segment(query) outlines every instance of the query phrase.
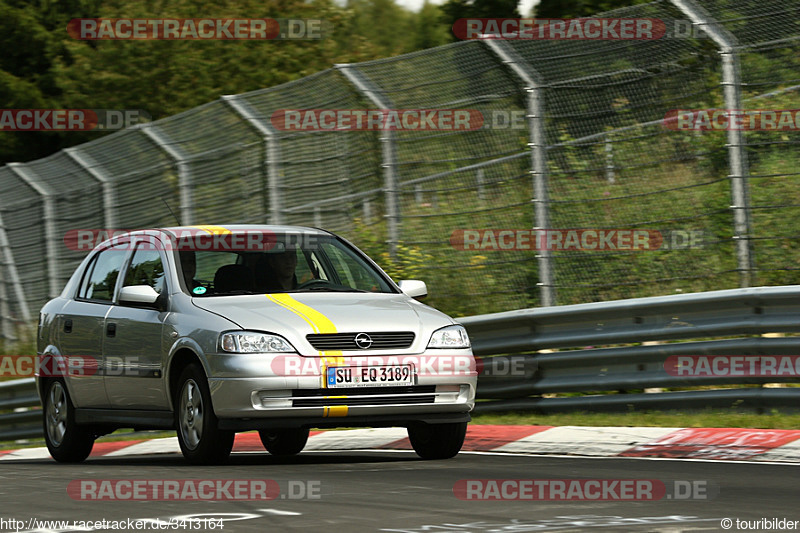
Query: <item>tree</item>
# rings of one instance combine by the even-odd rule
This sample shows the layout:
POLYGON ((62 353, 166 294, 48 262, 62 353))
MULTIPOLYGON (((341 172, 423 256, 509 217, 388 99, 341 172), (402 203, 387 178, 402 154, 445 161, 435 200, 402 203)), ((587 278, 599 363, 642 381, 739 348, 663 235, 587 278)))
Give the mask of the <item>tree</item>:
POLYGON ((648 0, 543 0, 534 8, 536 17, 543 18, 573 18, 591 16, 607 11, 630 6, 647 2, 648 0))
MULTIPOLYGON (((458 19, 465 18, 520 18, 517 8, 518 0, 449 0, 440 7, 443 13, 442 21, 451 28, 458 19)), ((455 35, 452 40, 456 40, 455 35)))
POLYGON ((415 32, 413 36, 413 47, 416 49, 426 49, 446 44, 449 40, 449 28, 442 23, 443 13, 439 6, 430 3, 426 0, 418 13, 414 15, 415 20, 414 24, 415 32))

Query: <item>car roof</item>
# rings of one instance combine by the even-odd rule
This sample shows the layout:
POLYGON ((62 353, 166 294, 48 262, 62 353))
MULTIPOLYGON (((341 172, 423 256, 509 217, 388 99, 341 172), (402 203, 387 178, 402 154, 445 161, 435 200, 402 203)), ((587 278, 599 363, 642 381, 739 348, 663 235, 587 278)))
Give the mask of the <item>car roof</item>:
POLYGON ((303 226, 275 225, 237 224, 205 225, 180 226, 157 228, 143 229, 130 232, 131 235, 142 234, 151 234, 154 232, 161 232, 170 234, 174 236, 179 236, 183 235, 187 232, 196 232, 200 230, 206 231, 210 234, 225 233, 241 233, 261 231, 267 231, 277 233, 298 233, 316 235, 332 235, 328 231, 317 228, 303 226))

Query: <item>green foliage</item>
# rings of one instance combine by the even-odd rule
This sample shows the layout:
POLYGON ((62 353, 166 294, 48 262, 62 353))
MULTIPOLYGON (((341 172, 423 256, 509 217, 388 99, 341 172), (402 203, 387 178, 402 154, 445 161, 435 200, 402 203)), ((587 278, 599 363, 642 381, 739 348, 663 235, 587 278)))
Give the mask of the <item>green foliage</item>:
POLYGON ((637 4, 641 4, 649 2, 651 0, 542 0, 535 8, 535 15, 540 18, 572 18, 590 16, 615 9, 627 7, 637 4))
MULTIPOLYGON (((212 3, 193 0, 148 1, 134 0, 72 0, 50 1, 0 0, 0 44, 4 52, 0 59, 0 97, 6 108, 144 109, 154 120, 173 115, 216 99, 222 95, 242 93, 289 82, 342 63, 360 62, 441 45, 448 41, 447 27, 441 23, 439 7, 428 3, 416 14, 399 7, 393 0, 352 0, 346 8, 330 0, 219 0, 212 3), (324 19, 334 30, 324 39, 302 41, 76 41, 67 36, 66 23, 73 18, 189 18, 201 16, 212 18, 254 17, 324 19)), ((0 147, 0 162, 27 161, 44 157, 60 149, 98 138, 99 133, 5 132, 0 147)))
MULTIPOLYGON (((520 15, 517 9, 518 3, 516 0, 448 0, 441 6, 442 14, 441 20, 446 24, 448 28, 452 28, 453 24, 458 20, 462 18, 519 18, 520 15)), ((451 36, 453 40, 456 40, 455 36, 451 36)))

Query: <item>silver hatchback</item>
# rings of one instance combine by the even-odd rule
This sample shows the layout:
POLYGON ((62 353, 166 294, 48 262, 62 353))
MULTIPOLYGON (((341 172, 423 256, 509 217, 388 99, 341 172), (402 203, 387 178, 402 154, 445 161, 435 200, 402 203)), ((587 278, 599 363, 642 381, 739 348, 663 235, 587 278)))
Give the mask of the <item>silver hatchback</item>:
POLYGON ((453 457, 461 449, 475 396, 477 374, 466 330, 449 317, 417 301, 428 293, 424 282, 412 280, 395 284, 375 263, 345 239, 325 231, 303 227, 234 225, 163 228, 124 233, 99 244, 82 262, 60 295, 41 309, 38 333, 38 352, 43 361, 36 379, 44 410, 44 430, 49 451, 57 461, 81 461, 88 456, 97 437, 120 428, 176 430, 181 449, 188 462, 209 464, 222 461, 231 453, 235 432, 257 430, 267 451, 277 455, 297 454, 305 445, 311 428, 405 426, 416 454, 428 459, 453 457))

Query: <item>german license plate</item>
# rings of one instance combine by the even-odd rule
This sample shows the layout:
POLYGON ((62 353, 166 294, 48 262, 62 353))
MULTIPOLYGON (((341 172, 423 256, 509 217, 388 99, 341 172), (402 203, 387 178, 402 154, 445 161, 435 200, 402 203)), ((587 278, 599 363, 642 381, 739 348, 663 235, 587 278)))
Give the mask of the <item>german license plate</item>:
POLYGON ((331 367, 327 369, 327 388, 359 387, 376 386, 402 386, 413 385, 413 373, 411 365, 391 365, 389 366, 349 367, 331 367))

